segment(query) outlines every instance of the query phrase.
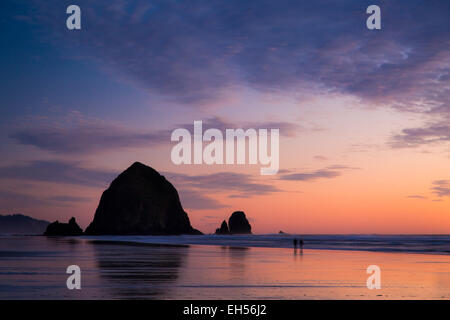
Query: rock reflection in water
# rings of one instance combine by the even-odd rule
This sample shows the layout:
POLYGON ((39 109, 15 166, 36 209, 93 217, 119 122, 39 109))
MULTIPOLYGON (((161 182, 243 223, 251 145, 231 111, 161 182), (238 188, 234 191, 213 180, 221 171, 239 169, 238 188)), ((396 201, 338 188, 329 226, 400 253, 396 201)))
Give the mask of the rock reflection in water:
POLYGON ((90 242, 94 248, 95 257, 99 268, 100 278, 105 281, 102 286, 113 298, 128 299, 155 299, 172 289, 178 278, 179 268, 182 267, 188 254, 189 246, 159 245, 143 245, 96 241, 90 242))
POLYGON ((246 256, 248 255, 250 248, 246 247, 228 246, 222 246, 221 249, 222 256, 226 262, 228 260, 229 270, 230 276, 234 278, 237 277, 245 278, 246 267, 246 256))

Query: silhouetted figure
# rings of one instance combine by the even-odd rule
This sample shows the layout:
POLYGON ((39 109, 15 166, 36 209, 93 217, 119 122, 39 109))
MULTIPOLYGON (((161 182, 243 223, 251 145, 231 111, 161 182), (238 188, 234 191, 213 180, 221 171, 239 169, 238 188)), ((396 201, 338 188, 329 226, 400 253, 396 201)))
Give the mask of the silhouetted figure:
POLYGON ((297 249, 297 242, 298 244, 297 238, 296 240, 294 237, 293 242, 294 249, 297 249))

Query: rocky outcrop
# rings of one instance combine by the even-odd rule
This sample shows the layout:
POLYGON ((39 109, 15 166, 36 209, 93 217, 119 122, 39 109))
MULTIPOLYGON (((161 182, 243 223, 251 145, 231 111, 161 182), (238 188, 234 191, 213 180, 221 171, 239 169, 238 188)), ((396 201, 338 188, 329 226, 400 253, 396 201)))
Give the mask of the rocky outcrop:
POLYGON ((229 219, 228 225, 229 227, 229 232, 232 234, 251 234, 251 226, 248 221, 246 217, 244 212, 240 211, 235 211, 237 212, 233 212, 233 213, 229 219))
POLYGON ((226 221, 224 220, 222 223, 220 228, 216 229, 215 234, 221 235, 228 234, 229 234, 229 231, 228 226, 226 221))
POLYGON ((77 236, 82 234, 83 233, 82 229, 78 226, 74 217, 72 217, 69 221, 68 223, 61 223, 57 221, 54 222, 48 225, 46 230, 44 233, 45 236, 77 236))
POLYGON ((177 191, 174 186, 154 169, 141 163, 136 162, 118 176, 111 184, 108 189, 103 192, 93 220, 84 233, 91 235, 165 235, 188 234, 202 234, 197 230, 193 229, 187 214, 183 209, 177 191))
POLYGON ((240 211, 235 211, 230 217, 228 221, 228 226, 225 220, 222 223, 220 228, 216 229, 215 234, 251 234, 251 226, 246 217, 244 212, 240 211))

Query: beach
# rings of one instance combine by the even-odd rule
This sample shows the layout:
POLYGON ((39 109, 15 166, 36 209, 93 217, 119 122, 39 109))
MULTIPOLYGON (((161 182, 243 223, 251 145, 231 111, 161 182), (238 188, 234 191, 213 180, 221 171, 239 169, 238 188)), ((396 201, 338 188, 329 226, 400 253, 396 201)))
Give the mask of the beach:
POLYGON ((0 242, 0 299, 258 299, 450 299, 450 255, 400 252, 374 252, 355 250, 304 249, 296 251, 290 248, 205 245, 156 244, 106 240, 102 239, 27 237, 3 237, 0 242), (81 268, 81 290, 67 290, 66 285, 66 267, 75 264, 81 268), (366 283, 368 276, 365 269, 370 265, 378 265, 381 270, 381 289, 368 289, 366 283))

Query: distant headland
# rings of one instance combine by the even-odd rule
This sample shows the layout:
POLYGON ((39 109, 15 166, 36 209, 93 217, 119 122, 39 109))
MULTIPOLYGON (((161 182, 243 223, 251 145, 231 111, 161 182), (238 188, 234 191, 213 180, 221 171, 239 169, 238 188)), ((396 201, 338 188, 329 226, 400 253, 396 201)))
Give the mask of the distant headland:
POLYGON ((21 214, 11 214, 9 215, 0 215, 0 234, 12 234, 21 235, 25 234, 30 235, 42 234, 50 222, 43 220, 38 220, 28 216, 21 214))

